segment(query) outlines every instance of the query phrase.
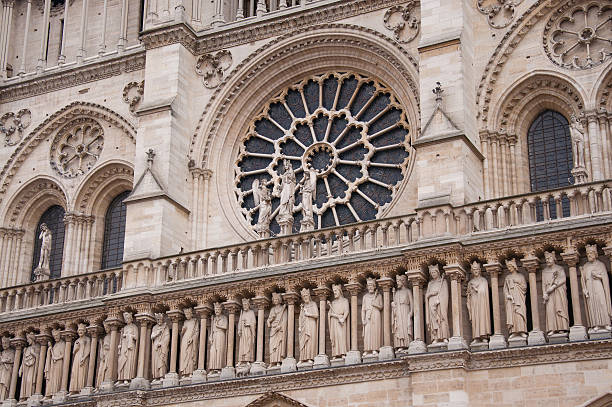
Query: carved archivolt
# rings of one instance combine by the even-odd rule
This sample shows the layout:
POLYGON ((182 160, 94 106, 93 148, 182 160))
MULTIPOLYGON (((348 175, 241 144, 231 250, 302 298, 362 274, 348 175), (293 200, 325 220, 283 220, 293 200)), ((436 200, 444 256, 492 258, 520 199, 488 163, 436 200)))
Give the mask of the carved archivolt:
POLYGON ((95 120, 88 118, 78 118, 65 125, 56 135, 51 145, 51 166, 61 175, 65 177, 72 178, 81 175, 90 170, 97 161, 103 148, 104 142, 104 131, 101 125, 95 120))
POLYGON ((477 5, 478 10, 487 17, 487 21, 490 26, 497 29, 506 27, 514 20, 516 6, 522 2, 522 0, 478 0, 477 5))
POLYGON ((547 55, 554 64, 567 69, 588 69, 605 63, 612 55, 612 44, 610 33, 612 29, 612 6, 603 2, 591 2, 573 7, 573 2, 568 2, 554 12, 546 24, 544 32, 544 49, 547 55))
POLYGON ((222 50, 213 54, 213 53, 206 54, 199 57, 196 63, 195 69, 197 74, 201 76, 205 87, 210 88, 215 88, 223 81, 224 74, 230 67, 232 63, 232 57, 230 51, 226 50, 222 50))
POLYGON ((23 138, 24 130, 31 124, 31 113, 29 109, 20 109, 17 113, 9 112, 0 117, 0 133, 4 135, 5 139, 5 146, 12 146, 18 143, 23 138))
POLYGON ((120 184, 119 188, 123 187, 129 189, 133 183, 133 169, 126 164, 122 163, 112 163, 107 165, 102 165, 102 167, 91 174, 85 181, 83 186, 77 195, 74 206, 79 212, 89 214, 92 212, 92 206, 99 204, 97 198, 99 193, 110 196, 108 190, 113 188, 111 184, 120 184))
MULTIPOLYGON (((276 208, 281 195, 282 160, 288 160, 294 168, 297 184, 294 210, 296 218, 293 229, 298 229, 299 219, 303 212, 300 189, 306 189, 304 182, 314 185, 313 204, 315 227, 320 228, 367 220, 380 216, 394 197, 398 186, 406 175, 411 153, 409 126, 403 108, 390 88, 375 80, 358 74, 333 72, 309 77, 287 88, 269 102, 260 114, 253 119, 239 152, 235 167, 235 190, 244 215, 251 224, 257 217, 260 205, 253 199, 254 183, 272 187, 277 193, 273 193, 272 207, 276 208), (308 174, 308 181, 303 181, 304 174, 308 174)), ((271 230, 278 233, 278 228, 273 220, 271 230)), ((273 219, 279 210, 272 210, 273 219)))
POLYGON ((419 8, 415 0, 411 0, 406 4, 402 6, 394 6, 387 10, 384 16, 384 23, 385 27, 393 32, 396 40, 401 43, 407 43, 416 38, 419 32, 420 24, 420 17, 419 8))
POLYGON ((9 227, 22 226, 22 221, 30 205, 34 203, 40 204, 45 197, 49 198, 49 202, 60 205, 66 208, 67 204, 66 196, 63 190, 59 187, 57 183, 49 179, 37 179, 25 186, 16 196, 8 207, 4 221, 9 227))
POLYGON ((139 82, 134 81, 130 82, 124 87, 123 92, 123 98, 124 102, 128 104, 130 112, 134 113, 141 101, 144 93, 144 80, 139 82))

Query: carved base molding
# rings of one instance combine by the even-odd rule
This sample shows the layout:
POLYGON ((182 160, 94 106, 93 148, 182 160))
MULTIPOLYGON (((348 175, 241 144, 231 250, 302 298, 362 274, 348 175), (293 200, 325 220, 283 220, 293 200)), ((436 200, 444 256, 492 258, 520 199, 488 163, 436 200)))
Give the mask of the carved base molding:
POLYGON ((553 345, 530 348, 516 348, 472 353, 468 350, 412 355, 390 361, 361 365, 344 366, 330 369, 301 371, 294 373, 264 377, 260 376, 219 382, 212 382, 168 389, 126 391, 96 395, 88 399, 67 400, 66 405, 112 407, 155 406, 267 393, 304 389, 407 377, 412 373, 435 370, 450 369, 463 369, 467 371, 566 362, 571 362, 612 358, 612 340, 553 345))

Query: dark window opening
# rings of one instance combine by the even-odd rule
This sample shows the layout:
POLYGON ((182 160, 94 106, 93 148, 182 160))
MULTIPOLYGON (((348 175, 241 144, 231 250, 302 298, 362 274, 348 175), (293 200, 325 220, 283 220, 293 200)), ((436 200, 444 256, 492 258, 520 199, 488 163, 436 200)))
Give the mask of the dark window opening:
POLYGON ((105 269, 117 267, 121 265, 123 257, 125 231, 126 213, 126 207, 123 201, 130 193, 130 191, 126 191, 114 198, 107 210, 105 217, 104 236, 101 269, 105 269))

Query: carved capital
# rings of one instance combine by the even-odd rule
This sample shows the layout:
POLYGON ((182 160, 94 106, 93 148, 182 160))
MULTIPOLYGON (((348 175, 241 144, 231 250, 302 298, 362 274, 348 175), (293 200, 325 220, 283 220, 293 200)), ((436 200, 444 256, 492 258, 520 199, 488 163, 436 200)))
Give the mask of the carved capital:
POLYGON ((526 270, 530 273, 536 273, 539 266, 539 260, 534 256, 530 255, 521 261, 526 270))
POLYGON ((258 296, 254 298, 251 301, 257 309, 264 309, 268 307, 270 303, 269 299, 267 297, 263 296, 258 296))
POLYGON ((363 290, 363 285, 357 281, 353 281, 348 283, 344 285, 344 287, 351 295, 352 296, 356 296, 360 294, 363 290))
POLYGON ((377 280, 378 286, 384 291, 390 291, 394 286, 394 281, 391 277, 386 276, 377 280))
POLYGON ((195 307, 194 308, 195 313, 202 319, 206 319, 213 311, 213 306, 208 302, 206 302, 202 304, 195 307))
POLYGON ((282 295, 284 300, 287 304, 295 304, 299 301, 300 297, 298 293, 296 292, 290 291, 286 293, 285 293, 282 295))
POLYGON ((90 324, 87 328, 87 333, 93 338, 97 337, 101 335, 105 332, 103 327, 98 324, 90 324))
POLYGON ((497 277, 499 274, 501 270, 501 264, 500 264, 496 262, 494 263, 487 263, 483 265, 483 266, 488 274, 489 273, 492 277, 497 277))
POLYGON ((52 340, 52 335, 51 335, 49 327, 42 327, 41 330, 40 334, 36 335, 36 341, 41 345, 45 345, 52 340))
POLYGON ((143 313, 137 313, 135 316, 135 320, 140 323, 141 327, 144 323, 145 326, 151 324, 151 325, 155 323, 155 319, 153 315, 150 313, 147 312, 143 313))
POLYGON ((461 281, 465 279, 466 275, 466 273, 462 266, 458 264, 452 264, 443 267, 445 274, 452 280, 457 281, 461 281))
POLYGON ((223 305, 224 309, 228 311, 228 313, 233 314, 237 313, 241 308, 241 305, 235 300, 234 299, 230 299, 230 300, 223 303, 223 305))
POLYGON ((179 322, 183 320, 184 319, 184 315, 182 310, 176 309, 172 309, 166 312, 166 313, 169 319, 173 322, 179 322))
POLYGON ((426 275, 422 270, 418 269, 419 270, 408 270, 406 271, 406 275, 407 279, 411 282, 412 286, 417 285, 420 287, 424 286, 427 280, 426 275))
POLYGON ((75 327, 71 324, 67 324, 65 328, 61 333, 62 338, 66 341, 69 341, 71 342, 78 337, 75 327))
POLYGON ((318 299, 320 301, 324 301, 330 296, 332 292, 329 288, 325 286, 321 286, 321 287, 314 288, 313 291, 315 295, 318 299))
POLYGON ((564 262, 570 267, 575 267, 578 263, 579 259, 579 255, 576 251, 572 250, 570 251, 565 251, 561 253, 561 256, 564 262))
POLYGON ((26 346, 27 342, 22 332, 20 332, 17 337, 11 339, 11 345, 16 349, 22 349, 26 346))

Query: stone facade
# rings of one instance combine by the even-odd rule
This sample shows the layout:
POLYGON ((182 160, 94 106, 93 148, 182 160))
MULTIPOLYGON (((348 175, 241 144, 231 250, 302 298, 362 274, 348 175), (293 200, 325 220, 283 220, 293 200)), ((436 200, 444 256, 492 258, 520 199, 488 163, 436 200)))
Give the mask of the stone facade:
POLYGON ((610 1, 478 0, 213 0, 0 0, 0 320, 0 398, 4 406, 54 404, 93 406, 442 406, 604 406, 612 403, 612 304, 610 293, 612 242, 612 47, 609 40, 612 8, 610 1), (569 153, 550 159, 569 163, 567 180, 538 188, 539 166, 529 130, 547 111, 558 115, 569 153), (44 235, 41 221, 53 207, 62 208, 61 233, 44 235), (113 232, 122 237, 122 260, 104 269, 113 232), (117 233, 109 220, 116 197, 129 192, 122 204, 117 233))

